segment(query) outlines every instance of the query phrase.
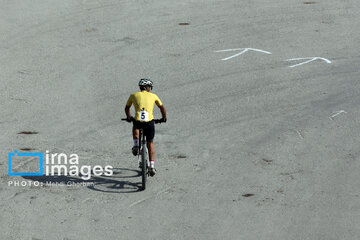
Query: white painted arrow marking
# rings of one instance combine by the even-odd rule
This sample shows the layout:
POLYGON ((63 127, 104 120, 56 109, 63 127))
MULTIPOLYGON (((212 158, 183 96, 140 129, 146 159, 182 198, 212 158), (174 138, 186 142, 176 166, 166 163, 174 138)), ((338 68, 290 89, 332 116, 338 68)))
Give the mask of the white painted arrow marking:
POLYGON ((287 61, 292 61, 305 60, 309 60, 298 64, 297 64, 290 66, 288 66, 292 68, 298 66, 312 62, 316 60, 322 60, 328 63, 328 64, 332 63, 331 61, 325 58, 319 57, 309 57, 305 58, 295 58, 285 60, 287 61))
POLYGON ((341 114, 342 113, 347 114, 347 112, 343 110, 341 110, 336 112, 329 118, 332 120, 337 116, 341 114))
POLYGON ((263 53, 267 54, 271 54, 271 52, 266 51, 258 49, 250 48, 238 48, 234 49, 229 49, 214 51, 217 52, 223 52, 234 51, 238 51, 242 50, 242 51, 236 54, 226 58, 220 59, 224 61, 225 61, 230 59, 241 55, 250 50, 263 53))

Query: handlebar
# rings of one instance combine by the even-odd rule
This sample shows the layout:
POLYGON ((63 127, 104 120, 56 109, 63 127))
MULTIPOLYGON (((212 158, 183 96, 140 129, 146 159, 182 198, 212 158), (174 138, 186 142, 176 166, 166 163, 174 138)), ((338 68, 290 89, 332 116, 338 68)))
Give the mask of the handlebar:
MULTIPOLYGON (((164 119, 153 119, 154 123, 156 124, 160 124, 165 122, 164 119)), ((130 122, 134 122, 135 120, 132 116, 130 119, 130 122)), ((128 119, 127 118, 123 118, 120 120, 124 121, 128 121, 128 119)))

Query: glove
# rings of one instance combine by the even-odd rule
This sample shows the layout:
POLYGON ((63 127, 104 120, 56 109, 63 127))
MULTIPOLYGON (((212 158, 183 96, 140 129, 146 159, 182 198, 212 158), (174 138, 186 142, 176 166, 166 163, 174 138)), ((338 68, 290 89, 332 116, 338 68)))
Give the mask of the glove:
POLYGON ((161 118, 161 121, 165 123, 167 122, 167 118, 165 117, 166 118, 161 118))
POLYGON ((131 117, 126 119, 126 121, 130 123, 131 122, 135 119, 131 116, 131 117))

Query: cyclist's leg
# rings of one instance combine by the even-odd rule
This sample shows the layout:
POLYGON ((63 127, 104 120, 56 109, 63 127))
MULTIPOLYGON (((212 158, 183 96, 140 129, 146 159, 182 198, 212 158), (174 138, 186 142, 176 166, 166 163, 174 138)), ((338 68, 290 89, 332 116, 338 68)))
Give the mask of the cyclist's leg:
POLYGON ((133 127, 133 131, 132 129, 133 136, 133 140, 138 140, 139 138, 139 129, 137 129, 134 125, 133 127))
POLYGON ((150 164, 151 162, 154 163, 155 157, 155 150, 153 141, 149 142, 147 142, 147 146, 149 153, 149 158, 150 164))
POLYGON ((156 173, 155 167, 154 162, 155 164, 154 158, 155 154, 155 150, 153 141, 149 142, 147 142, 148 152, 149 152, 150 168, 149 173, 152 178, 156 173))
POLYGON ((134 122, 132 131, 133 135, 133 143, 132 152, 135 157, 138 153, 139 149, 139 130, 137 126, 137 124, 138 123, 134 122))

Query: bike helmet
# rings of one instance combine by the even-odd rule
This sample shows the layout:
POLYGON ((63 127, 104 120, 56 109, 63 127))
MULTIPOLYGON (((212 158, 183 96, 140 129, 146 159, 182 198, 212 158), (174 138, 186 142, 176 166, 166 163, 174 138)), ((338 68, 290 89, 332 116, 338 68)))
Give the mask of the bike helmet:
POLYGON ((144 78, 139 81, 139 86, 142 87, 150 86, 152 89, 153 83, 150 79, 144 78))

